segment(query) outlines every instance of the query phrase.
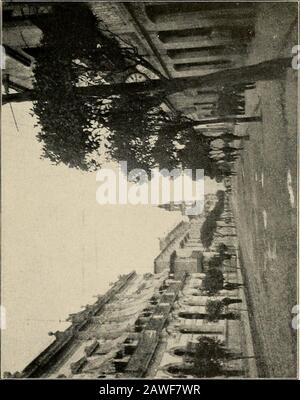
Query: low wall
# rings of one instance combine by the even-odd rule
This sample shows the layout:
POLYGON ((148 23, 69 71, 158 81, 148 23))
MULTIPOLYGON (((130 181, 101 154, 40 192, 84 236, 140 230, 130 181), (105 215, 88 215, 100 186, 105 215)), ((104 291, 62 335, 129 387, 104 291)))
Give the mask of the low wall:
POLYGON ((189 227, 189 223, 182 221, 181 221, 163 238, 159 238, 159 241, 160 251, 163 251, 168 245, 172 243, 174 239, 178 238, 178 236, 182 235, 187 229, 189 227))
POLYGON ((160 239, 160 249, 161 251, 159 255, 155 258, 154 263, 154 273, 159 273, 166 269, 170 269, 170 263, 171 257, 174 251, 180 247, 181 243, 186 241, 188 234, 190 226, 188 222, 181 221, 170 233, 168 233, 164 239, 160 239))

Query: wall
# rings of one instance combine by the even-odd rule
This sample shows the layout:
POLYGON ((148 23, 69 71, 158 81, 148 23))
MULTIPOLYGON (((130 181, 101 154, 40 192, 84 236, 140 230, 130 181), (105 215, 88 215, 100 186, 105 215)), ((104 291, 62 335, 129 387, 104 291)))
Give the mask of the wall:
POLYGON ((154 273, 159 273, 165 270, 170 270, 171 258, 174 253, 180 246, 182 244, 187 240, 190 224, 182 221, 167 235, 165 239, 160 240, 160 247, 162 250, 160 254, 155 258, 154 263, 154 273))

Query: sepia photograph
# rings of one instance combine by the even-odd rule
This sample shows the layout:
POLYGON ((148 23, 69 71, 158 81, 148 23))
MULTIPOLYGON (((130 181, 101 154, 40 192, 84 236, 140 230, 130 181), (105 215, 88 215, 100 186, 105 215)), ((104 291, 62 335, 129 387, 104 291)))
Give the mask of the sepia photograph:
POLYGON ((1 77, 2 81, 1 138, 1 379, 12 381, 27 379, 103 380, 99 394, 131 396, 134 388, 105 386, 105 380, 153 379, 152 394, 157 394, 155 383, 161 380, 193 379, 194 385, 170 394, 198 393, 200 379, 243 380, 298 379, 298 335, 300 324, 298 293, 298 80, 300 62, 299 25, 299 3, 294 1, 68 1, 2 1, 1 77))

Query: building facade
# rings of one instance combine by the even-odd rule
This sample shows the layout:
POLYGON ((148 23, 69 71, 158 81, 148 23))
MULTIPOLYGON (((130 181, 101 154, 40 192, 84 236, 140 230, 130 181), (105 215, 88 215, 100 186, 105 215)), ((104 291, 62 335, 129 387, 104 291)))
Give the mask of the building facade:
MULTIPOLYGON (((135 48, 140 56, 149 62, 150 68, 139 65, 116 77, 117 81, 134 82, 162 77, 169 79, 195 77, 222 70, 244 65, 251 40, 255 34, 254 27, 256 12, 256 3, 212 2, 177 3, 157 2, 89 2, 90 8, 99 20, 99 28, 116 36, 122 46, 135 48)), ((9 88, 16 90, 31 89, 33 78, 32 69, 35 57, 38 53, 42 35, 43 23, 54 8, 50 3, 16 4, 5 3, 3 7, 4 26, 3 41, 7 56, 7 67, 4 74, 8 75, 7 82, 9 88)), ((218 115, 220 111, 217 104, 220 98, 220 92, 204 87, 181 91, 168 96, 162 103, 162 107, 169 111, 179 112, 194 120, 218 115)))
MULTIPOLYGON (((133 46, 138 50, 139 54, 146 58, 162 75, 169 79, 201 76, 224 69, 242 66, 245 62, 248 48, 255 34, 254 25, 256 14, 256 3, 210 2, 179 3, 155 2, 122 2, 112 3, 106 2, 104 3, 90 3, 95 14, 104 24, 108 29, 119 37, 123 43, 133 46)), ((212 90, 199 89, 191 89, 168 96, 168 101, 173 108, 191 118, 196 120, 213 115, 218 93, 212 90)))
MULTIPOLYGON (((192 361, 199 341, 203 337, 220 341, 231 356, 222 363, 222 372, 217 377, 257 377, 256 366, 241 272, 239 267, 236 237, 226 235, 226 243, 232 254, 221 267, 226 285, 220 290, 212 295, 203 290, 203 283, 211 260, 217 253, 218 237, 209 250, 203 247, 200 237, 200 230, 205 218, 201 216, 188 222, 180 223, 161 242, 161 252, 154 264, 154 273, 138 275, 134 272, 120 277, 105 295, 100 297, 93 305, 87 305, 83 311, 69 316, 70 325, 64 332, 50 332, 54 341, 21 372, 12 375, 7 372, 6 377, 29 378, 33 377, 54 378, 78 378, 82 379, 99 378, 144 377, 155 378, 200 377, 192 361), (208 302, 223 302, 225 306, 217 318, 209 318, 208 302)), ((230 214, 229 203, 225 203, 224 215, 230 214)))

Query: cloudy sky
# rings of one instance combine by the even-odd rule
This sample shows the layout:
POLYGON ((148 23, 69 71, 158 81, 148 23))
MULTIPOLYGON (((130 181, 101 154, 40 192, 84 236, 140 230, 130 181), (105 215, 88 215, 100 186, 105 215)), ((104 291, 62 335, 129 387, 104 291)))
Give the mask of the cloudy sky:
MULTIPOLYGON (((135 270, 142 273, 153 271, 153 259, 158 253, 158 237, 162 236, 182 218, 180 213, 166 211, 150 205, 143 206, 121 205, 99 205, 96 201, 96 190, 98 186, 95 173, 85 173, 62 166, 53 166, 46 160, 40 160, 41 148, 35 137, 34 119, 29 115, 30 103, 12 105, 16 123, 9 105, 3 106, 2 123, 2 204, 3 208, 2 225, 2 303, 6 311, 6 327, 2 335, 2 371, 13 371, 20 370, 52 340, 48 332, 67 327, 65 320, 69 313, 78 311, 80 307, 94 301, 93 295, 104 293, 112 282, 121 274, 135 270)), ((205 183, 205 192, 214 192, 217 187, 208 179, 205 183)))

